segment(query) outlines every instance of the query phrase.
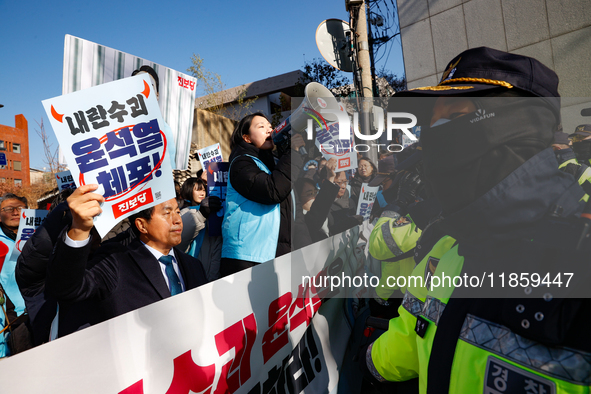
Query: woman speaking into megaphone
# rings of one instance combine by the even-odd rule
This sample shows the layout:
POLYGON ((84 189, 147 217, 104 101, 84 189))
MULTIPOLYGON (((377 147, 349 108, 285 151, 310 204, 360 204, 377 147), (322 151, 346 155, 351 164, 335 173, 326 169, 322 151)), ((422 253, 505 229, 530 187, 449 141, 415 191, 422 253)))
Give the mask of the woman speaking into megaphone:
POLYGON ((222 227, 223 244, 221 258, 221 275, 225 276, 267 261, 291 251, 291 222, 292 202, 290 194, 292 189, 292 166, 295 170, 293 176, 297 175, 303 164, 302 157, 298 154, 292 155, 292 149, 297 151, 305 145, 302 136, 292 136, 291 149, 284 151, 276 164, 272 152, 274 145, 271 134, 273 129, 266 116, 260 112, 245 116, 238 124, 231 137, 230 167, 226 200, 226 211, 222 227))

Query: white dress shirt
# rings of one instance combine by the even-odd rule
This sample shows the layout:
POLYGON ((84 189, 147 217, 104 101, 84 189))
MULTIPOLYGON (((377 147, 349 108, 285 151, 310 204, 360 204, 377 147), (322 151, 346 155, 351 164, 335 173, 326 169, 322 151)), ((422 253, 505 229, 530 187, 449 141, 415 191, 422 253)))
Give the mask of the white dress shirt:
MULTIPOLYGON (((169 289, 170 289, 170 284, 167 276, 165 272, 166 265, 158 260, 163 254, 155 249, 149 246, 142 241, 142 243, 146 248, 147 250, 151 252, 158 261, 162 274, 169 289)), ((76 241, 71 239, 66 232, 65 244, 73 248, 78 248, 86 246, 90 240, 90 237, 85 240, 81 241, 76 241)), ((175 256, 172 247, 168 255, 173 256, 173 267, 181 283, 182 290, 185 291, 186 289, 183 278, 180 271, 176 257, 175 256)))

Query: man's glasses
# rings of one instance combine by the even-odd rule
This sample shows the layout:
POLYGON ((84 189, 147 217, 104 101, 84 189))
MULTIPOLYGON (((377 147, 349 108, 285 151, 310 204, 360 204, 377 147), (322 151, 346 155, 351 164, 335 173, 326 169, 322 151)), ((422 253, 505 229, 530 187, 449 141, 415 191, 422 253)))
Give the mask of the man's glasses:
POLYGON ((9 214, 15 211, 15 210, 19 213, 23 210, 21 209, 26 209, 26 207, 6 207, 1 209, 2 212, 9 213, 9 214))

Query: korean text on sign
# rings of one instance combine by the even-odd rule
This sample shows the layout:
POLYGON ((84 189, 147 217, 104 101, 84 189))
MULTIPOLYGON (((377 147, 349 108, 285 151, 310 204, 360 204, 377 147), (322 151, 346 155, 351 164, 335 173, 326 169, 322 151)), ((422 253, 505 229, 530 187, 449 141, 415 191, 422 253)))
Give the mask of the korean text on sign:
POLYGON ((166 148, 173 141, 168 141, 162 129, 163 122, 156 96, 146 74, 136 76, 101 85, 52 99, 43 102, 70 168, 74 182, 78 185, 95 183, 99 185, 97 192, 102 194, 106 201, 103 207, 103 213, 95 218, 95 227, 103 237, 116 223, 140 208, 146 208, 175 197, 171 169, 166 148))
POLYGON ((49 211, 46 210, 22 209, 16 239, 16 243, 12 253, 11 260, 16 260, 21 253, 25 244, 35 232, 38 227, 42 224, 49 211))

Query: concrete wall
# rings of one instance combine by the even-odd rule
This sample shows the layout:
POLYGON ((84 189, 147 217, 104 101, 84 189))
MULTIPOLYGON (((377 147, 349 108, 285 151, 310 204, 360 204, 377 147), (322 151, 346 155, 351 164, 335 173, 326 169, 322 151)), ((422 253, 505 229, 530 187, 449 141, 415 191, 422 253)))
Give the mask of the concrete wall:
POLYGON ((44 182, 47 176, 52 174, 48 173, 38 170, 34 169, 30 169, 29 176, 30 174, 30 183, 33 184, 37 183, 44 182))
POLYGON ((578 118, 565 117, 564 130, 570 134, 578 123, 591 123, 591 118, 580 117, 580 109, 591 105, 581 104, 584 100, 572 98, 591 97, 591 0, 397 0, 401 30, 401 37, 408 88, 437 84, 448 62, 456 55, 465 49, 484 46, 536 58, 557 73, 560 79, 559 89, 566 112, 578 118))

